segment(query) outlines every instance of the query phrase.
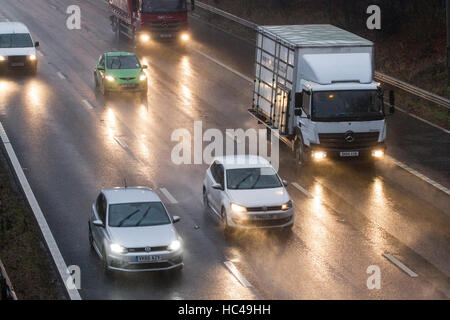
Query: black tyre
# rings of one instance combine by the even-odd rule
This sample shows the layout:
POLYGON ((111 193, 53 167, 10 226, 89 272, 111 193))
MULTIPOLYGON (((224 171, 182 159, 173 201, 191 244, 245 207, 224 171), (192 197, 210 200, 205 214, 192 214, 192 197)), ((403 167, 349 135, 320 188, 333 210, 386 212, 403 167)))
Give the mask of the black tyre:
POLYGON ((88 228, 89 232, 88 238, 89 236, 89 242, 91 249, 94 249, 93 239, 91 227, 89 222, 88 224, 88 228))
POLYGON ((99 88, 99 84, 97 76, 95 72, 94 73, 94 78, 95 88, 98 89, 99 88))

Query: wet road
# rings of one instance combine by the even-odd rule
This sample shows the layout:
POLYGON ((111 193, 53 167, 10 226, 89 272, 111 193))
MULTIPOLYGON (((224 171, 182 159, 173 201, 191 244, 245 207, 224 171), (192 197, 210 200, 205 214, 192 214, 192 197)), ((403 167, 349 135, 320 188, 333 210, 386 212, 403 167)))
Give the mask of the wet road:
MULTIPOLYGON (((246 232, 231 240, 224 238, 221 228, 212 218, 204 214, 201 191, 206 165, 175 165, 171 160, 171 152, 176 143, 170 140, 173 130, 184 128, 194 135, 194 121, 202 121, 203 129, 256 128, 258 124, 245 112, 251 102, 251 83, 203 55, 208 54, 247 75, 250 47, 194 20, 194 42, 182 52, 172 45, 139 52, 143 61, 148 64, 149 92, 146 104, 129 96, 105 101, 94 89, 92 70, 100 54, 113 49, 131 50, 127 44, 115 42, 110 28, 106 5, 100 0, 17 0, 0 6, 0 17, 25 22, 42 46, 38 76, 5 76, 0 79, 0 118, 67 264, 80 266, 82 274, 81 296, 85 299, 254 299, 448 299, 450 295, 450 224, 448 195, 406 171, 388 159, 373 166, 357 163, 326 161, 318 166, 302 170, 296 168, 288 151, 281 147, 280 175, 291 183, 288 190, 296 205, 296 220, 292 235, 284 236, 274 232, 246 232), (125 178, 128 185, 145 185, 156 189, 172 214, 182 217, 177 227, 185 242, 185 267, 181 275, 175 278, 159 273, 126 275, 109 279, 103 274, 102 265, 88 247, 87 220, 91 204, 101 188, 122 185, 125 178), (82 11, 82 30, 69 31, 66 27, 66 7, 79 4, 82 11), (381 290, 367 289, 367 267, 377 265, 381 271, 381 290), (419 277, 412 278, 384 257, 385 252, 391 254, 415 272, 419 277), (229 260, 252 286, 243 286, 225 264, 229 260), (214 41, 239 54, 219 50, 214 41), (176 201, 167 196, 166 189, 176 201)), ((398 112, 390 120, 389 154, 449 188, 449 135, 398 112), (426 154, 431 151, 440 156, 433 159, 426 154)))

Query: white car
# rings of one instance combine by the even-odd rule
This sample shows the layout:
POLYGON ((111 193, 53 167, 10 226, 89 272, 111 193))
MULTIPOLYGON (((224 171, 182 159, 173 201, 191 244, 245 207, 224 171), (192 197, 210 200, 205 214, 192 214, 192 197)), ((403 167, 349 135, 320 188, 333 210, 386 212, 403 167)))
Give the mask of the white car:
POLYGON ((17 22, 0 22, 0 69, 7 70, 7 69, 24 68, 28 69, 34 75, 37 71, 37 62, 38 62, 36 49, 39 45, 39 42, 33 42, 32 38, 28 29, 23 23, 17 22))
POLYGON ((181 270, 183 266, 183 254, 182 241, 173 224, 180 220, 178 216, 171 217, 157 194, 152 189, 141 187, 126 187, 122 188, 103 189, 92 206, 92 212, 89 219, 89 240, 91 245, 103 261, 105 271, 114 270, 131 272, 144 271, 173 270, 181 270))
POLYGON ((218 217, 224 224, 226 232, 237 228, 292 228, 294 221, 294 212, 293 203, 285 187, 288 183, 282 180, 268 161, 261 157, 248 155, 228 156, 216 158, 207 171, 203 187, 203 198, 205 209, 218 217))

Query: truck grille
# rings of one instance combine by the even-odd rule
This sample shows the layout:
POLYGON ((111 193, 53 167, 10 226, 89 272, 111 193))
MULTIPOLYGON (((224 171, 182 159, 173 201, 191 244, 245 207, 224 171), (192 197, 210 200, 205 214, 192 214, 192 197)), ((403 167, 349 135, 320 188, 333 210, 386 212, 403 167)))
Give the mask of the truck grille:
POLYGON ((8 59, 9 62, 12 63, 25 63, 27 60, 27 56, 9 56, 8 59))
POLYGON ((158 33, 175 33, 180 31, 186 27, 186 26, 185 22, 177 21, 173 21, 169 22, 148 22, 146 25, 146 29, 151 32, 158 33))
POLYGON ((370 147, 377 145, 379 136, 379 132, 372 132, 354 133, 350 131, 346 133, 324 133, 319 135, 320 146, 325 148, 340 149, 354 149, 370 147), (350 135, 353 138, 349 138, 350 135))

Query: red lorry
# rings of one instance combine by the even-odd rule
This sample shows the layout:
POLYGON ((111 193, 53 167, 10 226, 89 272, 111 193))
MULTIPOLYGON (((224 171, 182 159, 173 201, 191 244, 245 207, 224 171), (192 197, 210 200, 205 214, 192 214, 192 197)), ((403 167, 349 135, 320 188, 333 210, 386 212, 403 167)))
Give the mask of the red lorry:
MULTIPOLYGON (((145 44, 151 41, 176 41, 185 42, 189 41, 188 9, 186 0, 109 0, 109 7, 112 14, 110 17, 113 30, 118 38, 126 37, 141 44, 145 44)), ((191 8, 194 9, 194 0, 190 0, 191 8)))

